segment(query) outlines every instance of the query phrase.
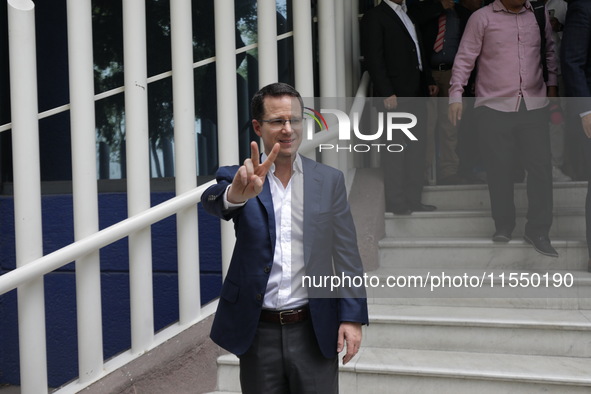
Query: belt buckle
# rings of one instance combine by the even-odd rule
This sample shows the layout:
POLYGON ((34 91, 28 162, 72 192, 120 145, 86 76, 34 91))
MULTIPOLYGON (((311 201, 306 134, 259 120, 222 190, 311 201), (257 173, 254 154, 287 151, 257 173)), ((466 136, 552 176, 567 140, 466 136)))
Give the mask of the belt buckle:
POLYGON ((288 315, 297 314, 297 311, 292 309, 292 310, 279 311, 279 320, 281 325, 282 325, 289 324, 283 320, 284 315, 288 315))

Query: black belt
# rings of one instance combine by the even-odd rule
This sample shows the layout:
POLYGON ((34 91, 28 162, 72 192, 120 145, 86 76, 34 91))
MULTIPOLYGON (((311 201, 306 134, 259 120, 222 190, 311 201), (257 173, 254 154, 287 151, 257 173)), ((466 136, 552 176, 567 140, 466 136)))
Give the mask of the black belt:
POLYGON ((281 325, 297 323, 298 322, 304 321, 309 319, 309 310, 307 306, 301 308, 286 310, 279 311, 267 310, 261 310, 260 321, 281 324, 281 325))
POLYGON ((451 70, 453 66, 453 64, 441 64, 433 66, 432 67, 433 70, 444 71, 451 70))

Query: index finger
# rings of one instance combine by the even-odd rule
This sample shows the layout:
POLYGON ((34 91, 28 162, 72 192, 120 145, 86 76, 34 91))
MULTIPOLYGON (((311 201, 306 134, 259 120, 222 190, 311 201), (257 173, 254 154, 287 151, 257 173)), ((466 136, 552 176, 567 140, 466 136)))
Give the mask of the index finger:
POLYGON ((255 167, 256 168, 259 164, 259 152, 258 145, 256 141, 252 141, 251 144, 251 160, 254 168, 255 167))

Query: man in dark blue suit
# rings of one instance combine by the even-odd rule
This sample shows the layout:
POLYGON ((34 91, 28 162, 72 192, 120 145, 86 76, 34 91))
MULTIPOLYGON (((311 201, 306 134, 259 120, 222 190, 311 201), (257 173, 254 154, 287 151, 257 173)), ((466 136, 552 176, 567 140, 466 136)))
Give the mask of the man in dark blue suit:
POLYGON ((262 88, 252 99, 252 123, 256 134, 262 138, 264 153, 260 157, 257 142, 251 142, 251 156, 242 166, 221 167, 216 175, 217 184, 204 191, 201 201, 208 212, 226 220, 233 219, 236 235, 236 244, 227 275, 225 279, 210 337, 218 344, 240 358, 240 378, 243 393, 338 393, 338 353, 347 348, 342 363, 347 363, 359 350, 361 339, 361 325, 369 323, 364 288, 318 289, 303 285, 304 277, 321 278, 363 277, 363 269, 357 246, 355 229, 347 201, 343 174, 337 170, 300 156, 297 152, 302 139, 303 103, 299 93, 288 84, 276 83, 262 88))
MULTIPOLYGON (((588 175, 591 174, 591 2, 587 0, 570 0, 564 27, 561 51, 562 71, 567 97, 571 97, 568 110, 570 116, 577 117, 572 126, 576 126, 577 135, 583 148, 588 175)), ((591 272, 591 182, 589 182, 586 200, 586 234, 589 254, 588 268, 591 272)))

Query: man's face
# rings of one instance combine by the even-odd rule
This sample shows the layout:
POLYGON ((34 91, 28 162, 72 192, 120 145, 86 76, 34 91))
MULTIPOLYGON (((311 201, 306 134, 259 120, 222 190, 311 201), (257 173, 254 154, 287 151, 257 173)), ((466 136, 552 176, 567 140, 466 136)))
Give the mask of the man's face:
POLYGON ((278 157, 293 157, 297 151, 301 143, 303 123, 302 116, 302 108, 297 98, 285 95, 287 96, 274 97, 270 96, 264 99, 264 104, 265 112, 262 119, 252 121, 253 127, 257 135, 263 139, 264 151, 268 154, 276 143, 280 143, 280 149, 278 157), (291 121, 285 122, 287 120, 291 121))

